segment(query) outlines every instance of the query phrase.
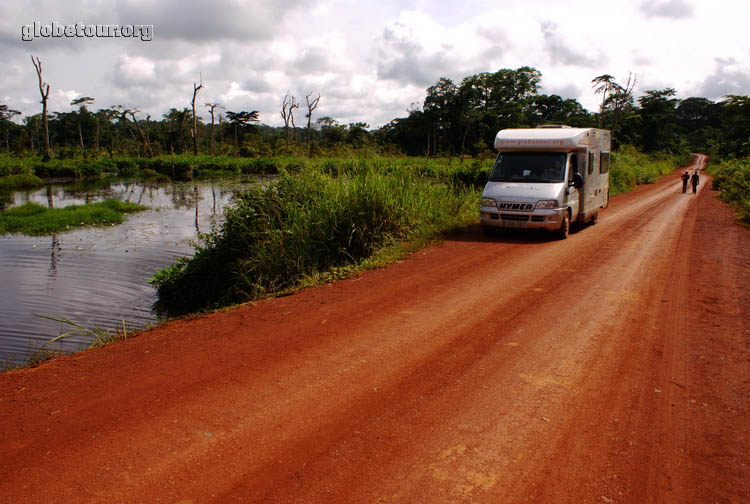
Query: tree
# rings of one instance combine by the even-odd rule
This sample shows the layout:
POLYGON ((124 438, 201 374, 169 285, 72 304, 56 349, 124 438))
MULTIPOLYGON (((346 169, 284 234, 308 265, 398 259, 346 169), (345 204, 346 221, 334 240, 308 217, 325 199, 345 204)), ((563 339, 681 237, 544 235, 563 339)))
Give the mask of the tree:
POLYGON ((200 85, 196 85, 194 82, 194 87, 193 94, 191 102, 192 110, 192 131, 193 153, 196 157, 198 153, 197 146, 197 122, 195 106, 196 97, 198 92, 203 88, 202 79, 202 74, 200 74, 200 85))
POLYGON ((181 111, 172 107, 167 113, 162 116, 166 124, 163 129, 165 136, 164 140, 165 144, 165 149, 171 152, 178 151, 183 152, 187 152, 187 142, 185 130, 185 125, 190 113, 190 109, 184 107, 181 111))
POLYGON ((80 106, 77 114, 76 112, 77 126, 81 150, 85 148, 82 132, 82 124, 83 119, 89 115, 86 105, 93 102, 95 99, 91 97, 86 96, 72 100, 70 104, 73 106, 80 106))
POLYGON ((153 153, 148 138, 140 126, 137 118, 135 114, 140 112, 136 109, 131 110, 124 111, 123 117, 127 113, 129 113, 143 144, 144 153, 150 157, 153 157, 153 153))
POLYGON ((347 141, 353 146, 358 148, 363 146, 367 142, 369 135, 367 128, 369 128, 368 124, 361 122, 354 123, 350 123, 348 126, 347 137, 347 141))
POLYGON ((675 97, 676 92, 672 87, 661 90, 647 90, 644 95, 639 98, 639 103, 641 107, 642 129, 642 137, 643 147, 646 152, 665 151, 678 152, 680 144, 680 139, 678 135, 676 108, 678 101, 675 97))
POLYGON ((215 113, 216 108, 224 109, 225 108, 218 103, 205 103, 204 106, 209 108, 209 111, 211 116, 210 139, 210 152, 212 156, 214 153, 214 135, 215 113))
MULTIPOLYGON (((459 100, 459 88, 449 79, 442 76, 436 84, 428 88, 423 106, 424 118, 426 122, 428 141, 432 137, 431 143, 433 154, 438 154, 438 142, 442 143, 442 150, 452 150, 449 140, 449 133, 460 121, 458 106, 459 100)), ((428 146, 428 155, 430 150, 428 146)))
POLYGON ((725 137, 723 150, 723 154, 741 157, 750 156, 750 96, 727 95, 726 100, 721 102, 722 108, 722 128, 725 137))
POLYGON ((287 92, 282 101, 282 105, 281 116, 284 121, 284 125, 286 136, 286 144, 289 145, 291 137, 291 133, 289 127, 290 121, 293 128, 295 128, 293 115, 294 109, 299 107, 299 103, 296 101, 295 97, 287 92))
POLYGON ((95 136, 95 144, 97 151, 100 147, 100 137, 103 137, 107 147, 110 157, 113 155, 113 151, 115 147, 116 130, 114 127, 114 123, 117 119, 119 115, 118 111, 110 108, 111 109, 100 109, 94 114, 95 136))
POLYGON ((558 95, 539 95, 526 99, 524 105, 524 114, 529 126, 533 127, 543 124, 563 124, 573 126, 589 126, 592 120, 588 113, 578 101, 574 99, 564 99, 558 95))
MULTIPOLYGON (((598 118, 599 126, 612 131, 613 138, 613 142, 617 143, 621 143, 620 127, 624 118, 635 119, 635 113, 633 101, 633 95, 634 89, 637 83, 637 76, 629 72, 627 82, 623 86, 614 81, 614 77, 608 74, 601 75, 592 80, 592 84, 597 94, 602 94, 602 101, 598 118)), ((627 137, 632 139, 632 134, 627 137)))
POLYGON ((44 161, 48 161, 51 157, 49 138, 49 128, 47 114, 47 105, 50 89, 49 84, 43 82, 42 77, 42 64, 38 57, 35 60, 32 54, 31 59, 37 73, 39 89, 41 97, 41 102, 43 106, 42 111, 42 124, 44 131, 44 161))
POLYGON ((306 95, 306 100, 308 111, 305 117, 307 118, 306 143, 310 144, 310 134, 312 113, 317 107, 319 103, 320 99, 320 94, 314 99, 310 102, 310 97, 312 96, 312 92, 306 95))
POLYGON ((623 89, 622 87, 614 81, 614 77, 609 74, 603 74, 593 79, 592 82, 595 90, 595 94, 602 94, 602 102, 599 111, 604 113, 608 94, 612 94, 614 91, 623 89))
POLYGON ((252 112, 245 111, 235 112, 227 111, 226 115, 230 123, 234 125, 235 137, 235 149, 238 150, 241 144, 241 132, 249 123, 258 122, 259 118, 259 113, 257 110, 252 112))
POLYGON ((346 127, 341 125, 334 119, 328 116, 320 117, 316 122, 316 126, 320 129, 323 139, 326 144, 331 146, 343 141, 346 137, 347 131, 346 127))
POLYGON ((15 126, 11 119, 15 116, 23 114, 19 110, 10 109, 6 104, 0 104, 0 126, 4 132, 4 136, 6 145, 6 151, 10 153, 10 132, 15 126))
POLYGON ((680 101, 676 110, 676 118, 681 134, 687 137, 691 152, 700 152, 712 154, 718 153, 720 143, 722 120, 721 121, 722 105, 702 97, 690 97, 680 101))

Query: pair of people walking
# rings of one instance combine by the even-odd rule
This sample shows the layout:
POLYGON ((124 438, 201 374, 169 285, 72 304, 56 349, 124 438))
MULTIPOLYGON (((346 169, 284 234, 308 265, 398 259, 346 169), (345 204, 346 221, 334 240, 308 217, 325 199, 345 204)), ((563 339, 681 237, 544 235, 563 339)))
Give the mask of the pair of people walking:
POLYGON ((697 193, 697 188, 700 179, 698 174, 698 170, 695 170, 691 177, 687 170, 681 177, 683 183, 682 190, 683 193, 686 193, 688 184, 689 181, 692 186, 692 193, 695 194, 697 193))

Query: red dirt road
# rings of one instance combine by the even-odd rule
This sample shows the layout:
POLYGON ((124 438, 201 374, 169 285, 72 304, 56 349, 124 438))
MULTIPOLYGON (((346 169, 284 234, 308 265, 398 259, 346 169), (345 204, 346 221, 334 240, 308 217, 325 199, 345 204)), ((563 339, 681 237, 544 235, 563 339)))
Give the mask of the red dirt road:
POLYGON ((118 344, 0 375, 0 502, 218 502, 435 503, 445 502, 750 503, 750 230, 739 226, 703 175, 699 195, 681 194, 679 171, 661 182, 613 199, 598 223, 557 242, 535 234, 508 234, 486 239, 474 228, 392 266, 334 284, 208 316, 170 323, 118 344))

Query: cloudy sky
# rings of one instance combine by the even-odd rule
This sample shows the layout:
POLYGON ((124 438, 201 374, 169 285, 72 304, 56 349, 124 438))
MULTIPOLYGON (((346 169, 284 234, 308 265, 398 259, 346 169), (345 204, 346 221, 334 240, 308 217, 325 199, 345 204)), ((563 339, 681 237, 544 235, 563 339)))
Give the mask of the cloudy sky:
MULTIPOLYGON (((541 71, 543 92, 577 99, 588 109, 595 112, 599 98, 592 92, 591 79, 607 72, 623 84, 630 73, 637 75, 637 94, 649 89, 676 88, 679 97, 700 96, 716 100, 727 94, 750 95, 750 45, 747 32, 750 4, 742 0, 637 0, 622 2, 579 0, 462 0, 380 0, 165 0, 157 2, 138 0, 3 0, 0 6, 0 101, 29 115, 40 111, 38 86, 30 55, 41 58, 45 81, 51 85, 50 110, 69 111, 72 98, 94 96, 93 110, 120 104, 159 118, 167 109, 188 107, 194 83, 204 76, 198 103, 219 102, 229 110, 259 110, 262 123, 279 126, 282 97, 288 90, 304 103, 305 94, 322 95, 313 117, 330 116, 342 123, 361 121, 377 128, 394 118, 405 116, 413 103, 422 104, 426 89, 444 75, 459 83, 464 76, 529 65, 541 71), (40 36, 44 25, 154 25, 150 42, 137 37, 36 37, 30 41, 22 40, 24 26, 37 22, 40 36)), ((297 124, 304 122, 303 111, 297 111, 297 124)))

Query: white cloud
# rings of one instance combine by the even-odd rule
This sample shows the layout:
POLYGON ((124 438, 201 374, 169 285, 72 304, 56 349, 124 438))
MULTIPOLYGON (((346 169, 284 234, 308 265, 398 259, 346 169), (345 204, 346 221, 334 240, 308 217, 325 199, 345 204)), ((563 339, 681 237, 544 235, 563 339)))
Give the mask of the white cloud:
POLYGON ((73 100, 80 96, 80 93, 74 90, 65 91, 60 89, 58 89, 55 94, 55 96, 58 100, 58 101, 62 100, 68 104, 73 100))
POLYGON ((693 17, 693 10, 692 6, 683 0, 648 0, 641 4, 641 10, 649 17, 659 17, 677 19, 685 19, 693 17))
POLYGON ((353 0, 216 0, 167 0, 158 3, 141 0, 9 0, 0 4, 0 47, 5 61, 0 83, 7 104, 28 113, 39 113, 39 97, 29 52, 42 57, 45 77, 61 107, 70 103, 56 90, 75 90, 96 98, 97 108, 123 103, 158 117, 169 109, 187 107, 194 83, 203 75, 202 101, 220 101, 231 110, 260 110, 262 122, 278 126, 280 101, 287 89, 303 100, 306 92, 322 94, 317 116, 329 115, 343 123, 362 121, 376 127, 404 114, 412 102, 422 103, 426 88, 445 75, 459 83, 467 75, 529 65, 542 71, 543 92, 578 99, 588 110, 596 110, 600 100, 591 87, 591 78, 608 72, 624 83, 629 71, 639 74, 639 89, 674 87, 681 97, 705 94, 714 100, 721 93, 750 94, 750 54, 746 49, 745 21, 750 15, 750 6, 738 0, 727 0, 721 7, 691 0, 661 0, 603 5, 600 0, 577 0, 574 6, 554 0, 530 0, 524 3, 507 0, 466 0, 460 3, 441 0, 387 0, 366 3, 353 0), (106 39, 20 41, 20 27, 36 20, 45 23, 57 20, 61 22, 154 24, 153 41, 106 39))
POLYGON ((226 92, 219 95, 220 100, 223 102, 231 102, 240 97, 250 96, 250 92, 247 90, 241 88, 237 82, 231 81, 229 88, 226 92))
POLYGON ((132 84, 140 84, 146 82, 154 82, 156 75, 155 71, 156 67, 156 63, 144 57, 138 56, 131 57, 127 54, 122 54, 119 59, 116 65, 117 84, 123 87, 132 84))

